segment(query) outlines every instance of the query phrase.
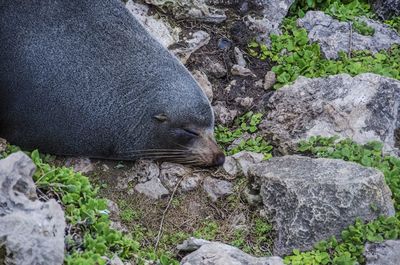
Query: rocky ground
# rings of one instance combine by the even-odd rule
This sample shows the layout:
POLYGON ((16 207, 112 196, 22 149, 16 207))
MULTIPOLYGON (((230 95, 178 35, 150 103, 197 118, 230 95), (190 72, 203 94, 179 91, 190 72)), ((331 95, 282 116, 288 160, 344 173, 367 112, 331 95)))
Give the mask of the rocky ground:
MULTIPOLYGON (((400 176, 395 165, 386 171, 386 164, 396 165, 399 153, 400 81, 392 77, 400 76, 400 64, 392 61, 390 75, 376 71, 369 73, 339 71, 336 75, 316 77, 297 77, 294 82, 283 82, 282 74, 272 68, 280 59, 270 56, 261 61, 262 49, 275 48, 269 34, 281 34, 283 20, 294 1, 198 0, 165 1, 161 0, 129 1, 125 5, 160 42, 179 58, 193 74, 212 103, 219 127, 216 132, 217 139, 229 155, 223 167, 216 169, 189 168, 177 164, 146 161, 128 162, 93 160, 85 158, 45 158, 53 165, 71 167, 89 177, 91 182, 100 187, 99 196, 107 199, 113 228, 132 235, 144 249, 165 253, 184 264, 282 264, 284 256, 286 264, 398 264, 400 225, 400 176), (339 237, 349 233, 358 240, 351 241, 343 237, 344 244, 328 242, 329 246, 303 255, 299 252, 290 258, 294 250, 312 251, 315 244, 334 236, 339 237), (348 138, 365 145, 365 150, 354 143, 336 144, 338 140, 324 140, 318 136, 348 138), (359 232, 356 222, 367 223, 367 236, 360 241, 351 233, 359 232), (393 157, 378 163, 383 156, 369 141, 381 141, 384 154, 393 157), (256 42, 265 44, 257 56, 252 53, 249 44, 256 42), (381 221, 389 230, 374 225, 382 215, 394 218, 381 221), (277 91, 273 86, 281 82, 288 84, 277 91), (352 245, 356 250, 340 251, 347 248, 352 245), (249 118, 239 118, 251 111, 249 118), (311 137, 314 142, 300 142, 311 137), (381 232, 385 235, 377 239, 381 232)), ((52 264, 60 264, 60 249, 65 222, 55 194, 37 196, 32 185, 33 164, 21 152, 0 161, 0 180, 3 188, 0 194, 0 221, 6 225, 0 227, 0 244, 5 246, 7 264, 45 264, 40 259, 53 260, 52 264), (36 240, 43 242, 39 249, 34 244, 22 247, 27 231, 15 229, 14 221, 33 211, 38 213, 25 226, 38 233, 36 240), (20 254, 34 250, 38 257, 20 254), (37 225, 43 218, 47 220, 40 230, 37 225)), ((400 2, 395 0, 374 1, 378 18, 361 18, 375 33, 367 35, 356 32, 351 23, 317 10, 305 12, 304 17, 294 20, 297 26, 304 29, 309 42, 320 44, 322 59, 341 59, 341 53, 350 55, 359 50, 369 50, 371 58, 381 58, 382 65, 386 59, 379 55, 381 51, 391 52, 400 39, 399 33, 381 21, 399 15, 400 2)), ((285 58, 297 52, 288 39, 278 57, 285 58)), ((135 259, 122 261, 116 257, 103 258, 110 264, 134 264, 135 259)), ((0 141, 0 153, 6 149, 6 144, 0 141)), ((74 229, 67 225, 67 236, 74 229)), ((306 51, 297 61, 307 56, 306 51)))

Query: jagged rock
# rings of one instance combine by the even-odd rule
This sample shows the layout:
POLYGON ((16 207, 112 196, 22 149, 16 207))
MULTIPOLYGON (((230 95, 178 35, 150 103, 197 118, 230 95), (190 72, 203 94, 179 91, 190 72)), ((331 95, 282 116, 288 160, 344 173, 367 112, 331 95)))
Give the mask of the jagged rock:
POLYGON ((257 258, 245 253, 237 248, 225 244, 214 242, 206 243, 201 245, 199 249, 184 257, 181 262, 182 265, 226 265, 230 264, 235 265, 249 265, 247 264, 256 265, 284 265, 283 260, 279 257, 263 257, 257 258))
POLYGON ((307 30, 310 41, 319 43, 321 47, 321 50, 325 57, 329 59, 337 59, 339 56, 339 50, 348 53, 350 49, 353 50, 368 50, 374 53, 379 52, 380 50, 389 49, 394 44, 400 44, 400 37, 395 30, 386 25, 370 19, 364 18, 360 18, 360 20, 366 22, 367 25, 375 29, 375 33, 371 36, 364 36, 353 30, 349 22, 341 22, 335 19, 321 11, 308 11, 304 17, 297 20, 297 24, 307 30))
POLYGON ((120 213, 120 211, 118 205, 113 201, 108 199, 106 200, 107 204, 107 208, 110 212, 110 214, 115 215, 119 215, 120 213))
POLYGON ((266 75, 265 74, 264 83, 264 87, 263 85, 264 90, 268 90, 272 88, 275 85, 276 81, 276 74, 272 71, 268 71, 266 75))
POLYGON ((181 187, 182 192, 187 192, 195 190, 198 187, 201 182, 202 178, 199 176, 195 176, 193 177, 187 177, 182 180, 180 184, 180 189, 181 187))
POLYGON ((185 252, 192 251, 199 249, 202 245, 211 243, 210 241, 202 239, 198 239, 193 237, 190 237, 190 238, 186 240, 181 244, 177 246, 177 249, 181 251, 187 251, 185 252))
POLYGON ((157 18, 153 16, 148 15, 149 7, 146 5, 136 3, 130 0, 126 4, 126 8, 133 14, 152 35, 156 39, 165 47, 167 48, 171 45, 179 41, 179 35, 180 31, 181 31, 179 27, 172 27, 167 21, 163 21, 161 18, 157 18))
POLYGON ((250 97, 239 97, 235 99, 236 104, 237 103, 241 106, 246 108, 250 108, 252 105, 254 101, 254 99, 250 97))
POLYGON ((258 80, 254 82, 254 87, 257 88, 263 88, 264 86, 264 81, 261 79, 258 80))
POLYGON ((389 240, 379 243, 367 243, 365 247, 364 254, 366 261, 366 265, 398 265, 400 262, 400 240, 389 240))
POLYGON ((256 77, 253 72, 249 69, 239 65, 236 64, 232 66, 231 70, 231 74, 234 75, 247 77, 246 76, 256 77))
POLYGON ((179 164, 173 163, 165 162, 161 164, 161 168, 160 179, 161 181, 165 186, 171 190, 173 190, 181 178, 187 178, 192 176, 192 169, 189 168, 179 164))
POLYGON ((169 194, 169 191, 162 185, 161 181, 157 178, 154 178, 144 183, 140 183, 136 185, 134 189, 138 192, 143 194, 151 198, 155 199, 159 199, 163 198, 169 194))
POLYGON ((373 1, 373 7, 376 14, 382 19, 389 19, 395 16, 400 16, 400 0, 371 0, 372 3, 373 1))
POLYGON ((236 176, 240 174, 242 174, 246 176, 249 168, 252 164, 261 162, 264 158, 264 155, 259 153, 252 152, 246 151, 242 151, 238 153, 227 157, 223 166, 224 170, 230 175, 232 176, 236 176))
POLYGON ((123 261, 117 256, 114 256, 110 261, 110 265, 124 265, 123 261))
POLYGON ((233 184, 227 181, 223 180, 216 179, 209 177, 208 177, 204 179, 203 186, 204 190, 205 190, 212 201, 217 201, 218 198, 225 197, 233 193, 233 184))
POLYGON ((261 0, 256 2, 262 10, 263 17, 261 19, 250 16, 250 15, 246 17, 246 23, 249 29, 259 34, 258 40, 265 42, 269 46, 271 42, 269 38, 271 34, 281 34, 279 27, 282 21, 287 14, 290 7, 294 0, 261 0))
POLYGON ((0 206, 0 246, 4 246, 6 250, 6 257, 0 257, 7 264, 29 265, 36 264, 63 264, 64 256, 64 240, 65 226, 64 213, 58 203, 53 199, 43 202, 38 200, 36 193, 36 188, 32 178, 33 174, 35 170, 35 166, 29 157, 22 152, 17 152, 0 161, 0 206))
POLYGON ((217 101, 213 107, 213 108, 215 115, 216 121, 221 124, 226 125, 232 123, 238 114, 238 111, 234 109, 229 109, 227 108, 225 103, 220 101, 217 101))
POLYGON ((245 59, 244 60, 243 52, 237 47, 235 47, 234 50, 235 57, 237 65, 244 67, 246 67, 247 63, 245 59))
POLYGON ((161 8, 166 8, 172 12, 176 19, 188 19, 206 22, 216 23, 220 23, 226 20, 226 16, 224 11, 220 9, 213 7, 208 6, 205 0, 178 0, 174 1, 166 0, 145 0, 146 3, 154 5, 161 8))
POLYGON ((359 143, 366 143, 373 140, 384 142, 384 151, 392 153, 398 153, 398 147, 397 137, 400 118, 399 104, 400 98, 400 81, 373 74, 363 74, 353 77, 346 74, 341 74, 324 78, 316 78, 312 79, 301 77, 297 79, 293 85, 285 86, 271 96, 265 107, 269 110, 266 118, 259 127, 268 136, 281 152, 287 154, 295 150, 298 141, 317 135, 328 136, 338 135, 344 138, 350 138, 359 143))
MULTIPOLYGON (((126 186, 130 180, 131 181, 138 181, 143 183, 155 178, 159 178, 161 170, 157 163, 153 161, 149 160, 137 160, 130 170, 126 173, 126 175, 123 180, 126 184, 126 186)), ((123 188, 127 188, 127 186, 126 187, 123 188)))
POLYGON ((86 174, 92 172, 94 169, 94 167, 90 159, 88 158, 82 157, 80 158, 68 158, 65 163, 65 166, 68 167, 72 167, 75 172, 79 172, 83 174, 86 174))
POLYGON ((376 219, 380 215, 394 215, 394 208, 389 187, 385 183, 383 173, 375 169, 362 166, 354 163, 331 159, 316 159, 298 156, 274 157, 261 163, 250 165, 249 176, 252 190, 259 191, 263 201, 263 208, 268 216, 271 216, 277 233, 277 237, 274 243, 274 254, 281 255, 291 253, 292 249, 310 250, 316 242, 328 238, 333 235, 339 236, 342 230, 354 223, 356 217, 368 221, 376 219))
POLYGON ((207 74, 208 75, 209 74, 217 78, 221 78, 226 76, 227 74, 227 70, 225 66, 221 63, 220 62, 211 60, 209 57, 205 57, 203 61, 201 62, 204 70, 207 74))
POLYGON ((193 76, 199 84, 203 91, 206 95, 210 102, 212 102, 213 98, 213 94, 212 85, 208 79, 207 75, 204 73, 198 70, 195 70, 192 72, 193 76))
POLYGON ((194 32, 189 39, 186 40, 182 47, 172 50, 173 53, 180 59, 183 64, 185 64, 191 55, 193 53, 202 47, 208 44, 210 40, 210 36, 207 32, 203 31, 199 30, 201 31, 194 32))

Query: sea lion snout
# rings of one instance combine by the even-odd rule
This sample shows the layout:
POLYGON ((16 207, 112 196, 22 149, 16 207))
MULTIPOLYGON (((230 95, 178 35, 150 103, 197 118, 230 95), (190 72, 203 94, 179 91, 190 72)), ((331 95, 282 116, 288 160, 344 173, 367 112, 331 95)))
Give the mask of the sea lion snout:
POLYGON ((222 166, 225 161, 225 156, 221 148, 217 144, 214 138, 212 131, 206 131, 202 133, 201 132, 200 136, 195 143, 191 146, 189 148, 193 155, 197 157, 197 160, 200 160, 202 165, 209 166, 222 166))
POLYGON ((222 152, 218 154, 217 154, 214 159, 213 164, 215 166, 222 166, 224 164, 225 160, 225 156, 222 152))

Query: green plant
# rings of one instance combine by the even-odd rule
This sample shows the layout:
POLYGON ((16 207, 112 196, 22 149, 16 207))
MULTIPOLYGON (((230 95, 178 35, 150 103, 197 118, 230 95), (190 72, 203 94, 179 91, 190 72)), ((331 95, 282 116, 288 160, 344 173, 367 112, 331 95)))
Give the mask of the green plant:
POLYGON ((258 216, 253 216, 250 220, 249 224, 247 229, 240 229, 236 230, 234 234, 234 238, 228 243, 239 248, 245 252, 257 256, 263 256, 271 254, 272 236, 272 226, 262 218, 258 216))
POLYGON ((396 16, 398 17, 393 17, 392 19, 384 21, 384 23, 390 26, 394 29, 400 34, 400 16, 396 16))
POLYGON ((121 210, 120 216, 121 220, 125 222, 130 222, 136 219, 138 219, 138 213, 137 213, 131 209, 126 209, 122 211, 121 210))
POLYGON ((375 31, 375 29, 369 26, 368 25, 365 21, 357 20, 355 20, 352 25, 353 29, 357 32, 362 35, 369 36, 370 36, 374 35, 375 31))
POLYGON ((300 76, 311 77, 309 78, 320 77, 342 73, 347 73, 353 76, 362 73, 371 72, 400 80, 400 46, 394 45, 391 49, 374 54, 367 51, 354 51, 351 58, 346 53, 340 52, 338 60, 329 60, 322 57, 320 46, 315 43, 309 44, 307 33, 305 29, 297 28, 295 18, 290 18, 283 21, 283 35, 271 35, 272 44, 269 50, 265 45, 252 41, 248 46, 250 55, 255 56, 263 60, 268 58, 277 64, 271 70, 277 74, 277 82, 274 87, 276 89, 294 81, 300 76))
POLYGON ((335 237, 319 242, 312 251, 302 252, 295 250, 292 255, 285 257, 285 263, 294 265, 307 264, 340 264, 351 265, 364 262, 363 251, 366 242, 379 242, 389 239, 400 239, 400 159, 395 157, 382 154, 382 144, 378 142, 371 142, 364 145, 360 145, 348 139, 339 141, 337 137, 323 137, 317 136, 299 143, 298 152, 321 157, 332 158, 355 162, 365 166, 372 167, 381 170, 384 174, 386 182, 391 189, 397 216, 391 217, 386 217, 382 216, 373 221, 366 223, 359 219, 355 221, 355 224, 350 226, 341 233, 341 243, 335 237))
POLYGON ((219 228, 217 223, 214 221, 206 221, 202 224, 204 225, 198 229, 194 232, 194 237, 200 238, 208 240, 215 240, 219 228))
POLYGON ((241 151, 251 151, 260 153, 264 154, 266 159, 271 157, 270 151, 272 150, 272 146, 260 136, 256 136, 249 139, 243 140, 230 150, 226 150, 229 145, 234 141, 244 135, 244 133, 255 134, 258 130, 258 126, 262 120, 262 113, 254 113, 251 111, 236 119, 233 126, 236 129, 230 129, 219 124, 215 129, 215 137, 218 144, 221 145, 224 150, 226 155, 232 155, 237 153, 241 151))
MULTIPOLYGON (((66 221, 70 227, 66 236, 66 251, 65 264, 72 265, 99 265, 108 263, 104 257, 110 258, 116 255, 123 259, 131 259, 135 260, 137 264, 145 264, 149 260, 157 260, 163 264, 180 264, 176 261, 161 253, 157 255, 148 250, 141 249, 138 241, 134 240, 134 236, 124 234, 111 228, 106 201, 97 197, 98 188, 94 188, 90 183, 88 178, 79 173, 74 172, 72 169, 63 167, 55 167, 44 162, 38 151, 33 151, 30 155, 36 166, 36 171, 33 177, 38 189, 52 197, 58 198, 64 209, 66 221), (81 240, 76 240, 77 236, 81 240), (74 240, 71 239, 74 234, 74 240)), ((13 146, 9 146, 6 151, 1 154, 2 159, 11 153, 19 150, 19 148, 13 146)))
POLYGON ((323 11, 327 14, 341 21, 352 21, 357 17, 362 16, 373 17, 374 15, 368 2, 361 0, 301 0, 297 0, 291 5, 290 12, 291 16, 303 17, 305 13, 309 10, 319 10, 323 11))

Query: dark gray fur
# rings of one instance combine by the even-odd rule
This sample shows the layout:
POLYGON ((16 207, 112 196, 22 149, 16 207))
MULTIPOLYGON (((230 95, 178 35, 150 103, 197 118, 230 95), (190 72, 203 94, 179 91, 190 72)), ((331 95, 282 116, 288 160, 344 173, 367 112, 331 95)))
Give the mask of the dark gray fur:
POLYGON ((42 151, 56 154, 81 155, 106 158, 129 159, 132 155, 130 151, 157 148, 175 148, 177 142, 182 144, 182 128, 213 128, 213 116, 210 104, 194 79, 182 64, 155 40, 127 10, 119 0, 0 0, 0 136, 15 144, 27 149, 38 148, 42 151), (166 123, 158 121, 152 117, 161 113, 166 114, 169 119, 166 123))

